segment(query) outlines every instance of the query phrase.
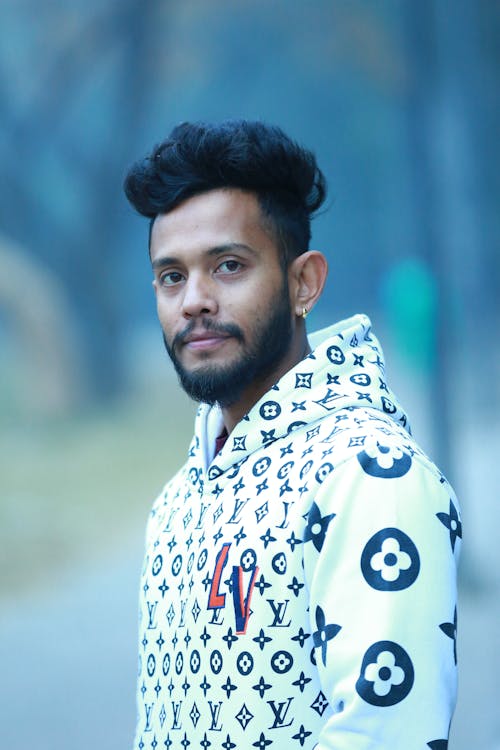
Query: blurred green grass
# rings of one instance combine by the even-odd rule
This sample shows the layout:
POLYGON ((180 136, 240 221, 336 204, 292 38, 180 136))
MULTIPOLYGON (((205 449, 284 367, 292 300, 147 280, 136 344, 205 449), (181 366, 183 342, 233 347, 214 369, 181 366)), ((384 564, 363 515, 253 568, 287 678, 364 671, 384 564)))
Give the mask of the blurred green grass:
POLYGON ((0 595, 21 591, 48 581, 59 571, 81 561, 96 558, 111 546, 120 546, 133 532, 142 537, 151 503, 165 482, 183 462, 191 438, 195 407, 173 380, 144 394, 131 396, 108 408, 101 408, 71 417, 10 420, 0 434, 0 595))

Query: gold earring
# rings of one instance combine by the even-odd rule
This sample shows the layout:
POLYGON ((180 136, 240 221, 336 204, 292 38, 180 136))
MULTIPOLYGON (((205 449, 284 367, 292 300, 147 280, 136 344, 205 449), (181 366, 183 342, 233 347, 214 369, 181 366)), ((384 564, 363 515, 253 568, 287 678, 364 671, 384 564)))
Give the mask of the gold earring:
POLYGON ((302 314, 302 318, 305 320, 307 316, 308 312, 307 308, 305 307, 303 307, 302 314))

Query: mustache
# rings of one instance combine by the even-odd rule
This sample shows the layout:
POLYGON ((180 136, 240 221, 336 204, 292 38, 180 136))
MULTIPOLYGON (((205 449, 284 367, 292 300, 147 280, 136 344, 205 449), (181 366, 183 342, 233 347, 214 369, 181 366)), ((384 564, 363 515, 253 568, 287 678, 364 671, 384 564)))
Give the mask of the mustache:
MULTIPOLYGON (((241 343, 244 343, 244 335, 241 329, 235 324, 228 323, 224 324, 215 322, 209 319, 202 319, 201 321, 202 327, 205 331, 223 334, 233 337, 241 343)), ((171 348, 173 349, 184 344, 186 339, 193 331, 196 326, 197 321, 193 318, 183 330, 175 335, 171 343, 171 348)))

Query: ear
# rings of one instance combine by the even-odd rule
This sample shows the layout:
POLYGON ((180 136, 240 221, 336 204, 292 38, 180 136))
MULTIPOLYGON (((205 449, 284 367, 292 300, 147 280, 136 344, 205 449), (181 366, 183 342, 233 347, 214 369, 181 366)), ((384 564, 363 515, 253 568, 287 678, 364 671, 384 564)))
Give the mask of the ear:
POLYGON ((290 265, 289 270, 289 282, 290 286, 291 302, 297 316, 303 317, 304 308, 309 313, 319 298, 323 290, 327 276, 328 270, 328 265, 325 257, 321 252, 312 250, 299 255, 290 265))

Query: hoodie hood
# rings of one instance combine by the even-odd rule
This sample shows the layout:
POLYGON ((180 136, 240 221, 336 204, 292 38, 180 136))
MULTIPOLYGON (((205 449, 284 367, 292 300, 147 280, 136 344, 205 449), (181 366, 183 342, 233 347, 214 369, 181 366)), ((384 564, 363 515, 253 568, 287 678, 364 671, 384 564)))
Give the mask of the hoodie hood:
POLYGON ((208 479, 215 479, 256 451, 305 426, 312 430, 314 424, 329 414, 347 409, 367 408, 379 411, 410 432, 408 418, 385 381, 385 362, 380 344, 372 332, 370 319, 365 314, 359 314, 310 335, 309 340, 312 352, 284 375, 252 408, 230 434, 222 450, 212 459, 215 441, 223 426, 222 414, 219 407, 202 404, 198 410, 194 440, 189 454, 193 457, 196 453, 208 474, 208 479))

